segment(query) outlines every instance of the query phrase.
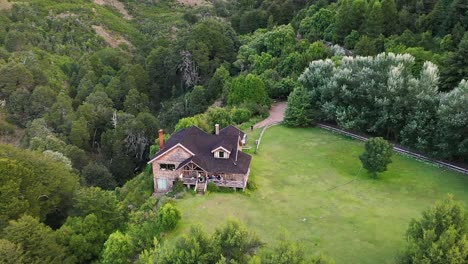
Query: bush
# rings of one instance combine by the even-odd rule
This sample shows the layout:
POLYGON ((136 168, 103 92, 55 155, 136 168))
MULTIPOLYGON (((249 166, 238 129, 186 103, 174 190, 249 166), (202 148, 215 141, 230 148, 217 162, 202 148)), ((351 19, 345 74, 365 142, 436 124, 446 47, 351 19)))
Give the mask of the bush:
POLYGON ((231 118, 234 123, 239 124, 245 122, 249 120, 251 116, 251 112, 248 109, 244 108, 238 108, 236 107, 231 110, 231 118))
POLYGON ((375 137, 377 138, 372 138, 368 140, 365 144, 365 152, 359 157, 362 162, 363 167, 375 178, 377 177, 377 173, 387 171, 387 165, 391 162, 392 150, 392 146, 384 139, 380 137, 375 137))
POLYGON ((0 121, 0 134, 1 136, 12 135, 15 133, 15 129, 14 125, 8 123, 3 121, 0 121))
POLYGON ((176 198, 180 198, 181 197, 177 195, 185 191, 186 188, 185 187, 182 181, 178 180, 177 179, 173 185, 172 189, 169 193, 165 194, 170 197, 176 198))
POLYGON ((207 191, 210 192, 217 192, 219 191, 219 187, 214 183, 213 182, 209 182, 207 186, 207 191))
POLYGON ((247 183, 247 189, 251 191, 254 191, 258 189, 258 187, 254 180, 253 179, 249 179, 249 181, 247 183))
POLYGON ((159 227, 160 231, 169 231, 174 229, 178 222, 181 218, 181 214, 179 210, 173 205, 169 203, 166 203, 160 210, 158 214, 158 219, 159 227))

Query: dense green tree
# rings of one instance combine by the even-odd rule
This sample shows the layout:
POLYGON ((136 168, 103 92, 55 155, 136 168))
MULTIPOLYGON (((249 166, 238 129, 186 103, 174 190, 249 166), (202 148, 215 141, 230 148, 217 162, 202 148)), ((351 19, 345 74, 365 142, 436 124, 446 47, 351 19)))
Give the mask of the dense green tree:
POLYGON ((395 0, 382 0, 381 3, 381 7, 383 19, 383 32, 385 36, 389 36, 397 32, 397 28, 399 27, 398 22, 398 12, 396 6, 395 0))
POLYGON ((233 62, 235 58, 239 42, 236 34, 229 24, 215 19, 207 19, 199 22, 194 26, 186 42, 186 47, 193 57, 193 60, 199 71, 202 82, 206 82, 208 79, 223 62, 233 62))
POLYGON ((12 62, 7 64, 0 67, 0 98, 4 99, 9 97, 13 92, 19 89, 30 90, 34 87, 34 81, 32 73, 22 64, 14 63, 12 62))
POLYGON ((364 168, 375 177, 377 176, 377 173, 387 171, 387 164, 391 163, 392 149, 391 145, 387 141, 379 137, 375 138, 370 138, 365 144, 365 150, 363 154, 359 157, 361 161, 364 168))
POLYGON ((362 36, 356 44, 354 48, 354 50, 356 54, 364 56, 375 55, 377 54, 377 50, 375 46, 375 42, 370 38, 368 36, 364 35, 365 36, 362 36))
POLYGON ((84 183, 88 186, 96 186, 104 189, 113 190, 116 186, 116 182, 109 171, 104 165, 96 163, 91 163, 85 166, 81 172, 81 176, 84 183))
POLYGON ((7 145, 0 145, 0 182, 1 190, 0 195, 2 199, 0 214, 0 228, 5 226, 7 221, 11 219, 15 219, 22 214, 28 214, 39 218, 44 221, 47 215, 58 210, 66 211, 70 205, 70 200, 78 183, 77 176, 70 172, 63 163, 56 162, 39 153, 23 150, 19 150, 7 145))
POLYGON ((450 54, 444 63, 444 67, 441 72, 442 90, 449 91, 455 87, 460 81, 464 79, 468 80, 468 33, 465 33, 463 38, 459 44, 457 50, 452 54, 450 54))
POLYGON ((102 223, 101 229, 108 234, 122 225, 123 216, 122 216, 115 193, 103 190, 97 187, 83 187, 76 192, 73 201, 74 201, 73 206, 72 215, 81 216, 86 216, 93 213, 102 223))
POLYGON ((71 122, 74 116, 74 112, 71 98, 63 92, 57 96, 57 100, 52 106, 50 113, 45 117, 54 129, 55 128, 59 132, 68 132, 71 127, 71 122))
POLYGON ((268 264, 303 264, 307 263, 304 253, 304 250, 299 243, 295 243, 282 238, 276 246, 270 251, 262 256, 262 260, 261 263, 268 264))
POLYGON ((133 246, 130 237, 126 234, 121 233, 120 231, 115 231, 117 232, 112 233, 104 244, 104 248, 102 254, 102 264, 125 264, 129 262, 132 256, 133 252, 133 246))
POLYGON ((159 229, 164 232, 172 230, 175 228, 178 222, 181 218, 181 214, 179 210, 173 205, 171 203, 167 203, 159 210, 157 218, 158 220, 159 229))
POLYGON ((157 263, 185 263, 189 264, 202 263, 216 263, 219 258, 214 252, 211 239, 200 227, 196 226, 195 227, 191 227, 190 231, 177 240, 175 244, 174 249, 166 251, 162 251, 162 254, 157 255, 157 263))
POLYGON ((265 85, 262 79, 253 74, 249 74, 246 76, 242 75, 238 77, 233 79, 230 83, 228 102, 229 105, 239 105, 243 103, 261 105, 269 105, 269 99, 265 89, 265 85))
MULTIPOLYGON (((222 66, 217 69, 208 83, 206 87, 206 91, 208 99, 211 101, 218 99, 223 93, 226 82, 228 82, 230 78, 230 75, 228 70, 223 66, 222 66)), ((226 98, 227 95, 222 96, 226 98)))
POLYGON ((373 38, 377 37, 381 34, 383 33, 384 18, 383 15, 384 11, 383 11, 381 3, 377 0, 373 2, 372 6, 370 6, 368 12, 364 27, 364 32, 369 36, 373 38))
MULTIPOLYGON (((348 0, 340 0, 339 5, 335 19, 335 28, 334 41, 342 44, 346 36, 350 33, 353 28, 351 23, 352 19, 350 11, 352 6, 352 1, 348 0)), ((353 29, 357 30, 356 28, 353 29)))
POLYGON ((56 94, 50 87, 46 86, 37 86, 32 93, 30 99, 30 104, 28 108, 29 110, 29 114, 32 118, 36 118, 42 116, 46 113, 50 111, 51 108, 55 101, 56 94))
POLYGON ((138 115, 138 113, 143 112, 149 112, 149 107, 148 109, 149 102, 148 98, 145 94, 141 93, 136 89, 131 89, 127 95, 126 95, 124 104, 124 108, 126 112, 134 115, 138 115))
POLYGON ((226 127, 232 123, 230 112, 227 109, 218 107, 214 107, 209 108, 206 114, 207 121, 210 128, 214 129, 215 124, 219 124, 221 128, 226 127))
POLYGON ((283 25, 274 28, 270 31, 266 32, 263 37, 263 41, 267 52, 273 56, 278 57, 283 54, 287 54, 293 50, 295 45, 295 33, 293 28, 289 25, 283 25))
POLYGON ((148 73, 150 81, 151 86, 150 91, 150 97, 151 101, 160 101, 160 98, 167 98, 171 96, 170 91, 172 87, 177 81, 177 65, 180 61, 180 57, 178 53, 173 48, 169 47, 157 47, 151 51, 150 55, 146 58, 146 69, 148 73))
POLYGON ((235 107, 231 109, 231 118, 234 123, 239 124, 240 124, 249 120, 251 116, 251 112, 248 109, 235 107))
POLYGON ((66 248, 67 255, 74 258, 74 262, 79 263, 88 263, 96 259, 99 255, 107 238, 108 234, 105 233, 102 227, 102 223, 94 214, 90 214, 84 217, 69 217, 65 223, 57 232, 58 242, 66 248))
POLYGON ((358 31, 354 30, 351 31, 351 32, 344 40, 345 47, 349 49, 354 49, 354 48, 360 39, 360 35, 358 31))
POLYGON ((84 118, 80 118, 79 120, 73 121, 71 127, 70 134, 68 138, 72 144, 80 148, 85 149, 89 149, 90 135, 90 134, 87 123, 84 118))
POLYGON ((312 16, 304 18, 301 22, 299 27, 298 32, 311 42, 312 42, 324 39, 324 34, 326 30, 330 25, 334 23, 335 13, 328 9, 322 8, 312 16))
POLYGON ((183 129, 188 128, 192 126, 196 126, 207 132, 210 132, 214 129, 208 125, 206 118, 206 116, 202 114, 201 114, 190 117, 183 118, 179 120, 174 129, 175 131, 179 131, 183 129))
POLYGON ((222 227, 216 229, 213 235, 213 244, 215 248, 214 251, 223 256, 226 260, 226 262, 235 261, 239 263, 245 262, 248 256, 254 255, 257 249, 262 246, 262 243, 255 233, 250 232, 242 225, 236 221, 230 220, 222 227))
POLYGON ((4 239, 0 239, 0 263, 9 264, 22 264, 24 263, 23 256, 23 251, 21 247, 9 241, 4 239))
POLYGON ((437 202, 429 209, 423 212, 421 219, 413 219, 410 223, 407 232, 407 237, 408 245, 404 253, 399 260, 400 263, 449 263, 453 264, 460 263, 465 263, 468 257, 468 249, 466 245, 468 244, 468 217, 462 205, 455 200, 450 196, 444 200, 437 202))
POLYGON ((21 249, 23 252, 22 256, 24 263, 30 263, 34 264, 45 263, 58 263, 56 264, 73 263, 71 258, 66 255, 65 248, 57 242, 57 236, 51 228, 39 222, 37 219, 27 215, 24 215, 16 221, 10 221, 9 225, 3 230, 4 235, 3 238, 15 244, 20 245, 21 249))
POLYGON ((437 135, 436 144, 438 153, 441 157, 448 158, 458 158, 466 161, 468 156, 468 137, 466 136, 468 132, 468 81, 464 80, 453 90, 442 95, 439 107, 437 111, 438 120, 437 129, 437 135))
POLYGON ((192 91, 186 94, 186 111, 188 115, 193 115, 201 113, 205 111, 208 106, 207 95, 206 89, 202 86, 195 86, 192 91))
POLYGON ((289 126, 298 127, 306 127, 314 124, 314 116, 312 106, 312 100, 310 95, 308 91, 301 86, 297 86, 292 93, 288 96, 288 106, 285 113, 284 123, 289 126))

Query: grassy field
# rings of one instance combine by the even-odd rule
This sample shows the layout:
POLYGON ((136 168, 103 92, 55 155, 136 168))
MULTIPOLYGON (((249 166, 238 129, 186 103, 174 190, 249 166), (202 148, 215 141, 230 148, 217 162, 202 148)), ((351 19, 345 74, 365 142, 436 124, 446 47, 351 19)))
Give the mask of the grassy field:
MULTIPOLYGON (((404 234, 411 218, 417 217, 436 200, 444 198, 447 193, 452 193, 467 206, 468 202, 468 177, 429 165, 411 158, 395 154, 388 171, 383 173, 378 180, 370 179, 365 171, 360 169, 361 165, 358 157, 363 150, 363 143, 340 136, 318 128, 306 129, 293 129, 277 126, 270 129, 265 133, 259 153, 253 156, 251 173, 259 189, 249 194, 227 194, 213 193, 202 196, 188 196, 177 203, 183 214, 181 223, 172 238, 183 233, 193 224, 201 224, 209 232, 229 218, 239 219, 258 234, 268 245, 274 242, 282 232, 286 231, 291 238, 300 242, 308 254, 322 252, 333 257, 337 263, 393 263, 398 252, 404 245, 404 234)), ((253 141, 259 132, 255 130, 249 140, 253 141)))

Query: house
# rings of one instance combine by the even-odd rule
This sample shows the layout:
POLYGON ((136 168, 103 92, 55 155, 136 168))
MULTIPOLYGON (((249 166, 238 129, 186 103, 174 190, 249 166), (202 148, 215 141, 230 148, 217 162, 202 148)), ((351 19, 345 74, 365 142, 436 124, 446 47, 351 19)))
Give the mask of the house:
POLYGON ((147 164, 152 164, 154 181, 154 193, 164 193, 169 191, 177 179, 189 188, 193 188, 198 192, 205 193, 208 182, 212 182, 218 186, 245 190, 249 176, 250 168, 251 156, 243 152, 242 149, 246 142, 247 138, 245 133, 233 126, 229 126, 220 130, 219 125, 215 125, 215 134, 209 134, 197 127, 193 126, 180 131, 172 135, 170 139, 164 142, 164 134, 163 130, 159 130, 159 139, 160 149, 147 164))

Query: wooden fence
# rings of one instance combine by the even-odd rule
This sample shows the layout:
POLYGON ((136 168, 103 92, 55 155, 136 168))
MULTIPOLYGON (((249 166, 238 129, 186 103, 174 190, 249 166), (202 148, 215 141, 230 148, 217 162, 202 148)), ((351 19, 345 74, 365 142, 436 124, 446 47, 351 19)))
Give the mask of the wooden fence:
MULTIPOLYGON (((434 164, 438 166, 447 168, 464 174, 468 174, 468 169, 463 168, 450 163, 430 158, 426 156, 416 153, 410 151, 397 146, 393 146, 393 151, 404 154, 420 160, 434 164)), ((367 141, 369 137, 366 137, 349 132, 335 127, 319 123, 317 126, 321 128, 335 132, 344 135, 348 136, 355 139, 363 141, 367 141)))

